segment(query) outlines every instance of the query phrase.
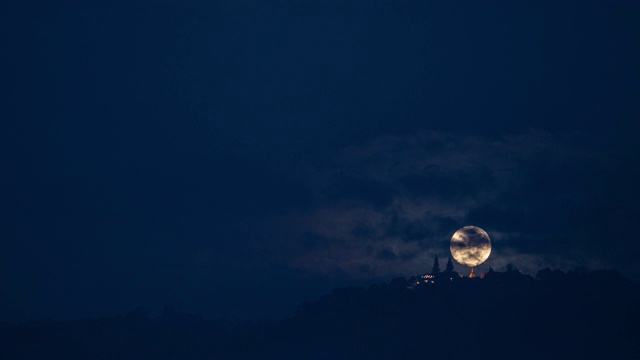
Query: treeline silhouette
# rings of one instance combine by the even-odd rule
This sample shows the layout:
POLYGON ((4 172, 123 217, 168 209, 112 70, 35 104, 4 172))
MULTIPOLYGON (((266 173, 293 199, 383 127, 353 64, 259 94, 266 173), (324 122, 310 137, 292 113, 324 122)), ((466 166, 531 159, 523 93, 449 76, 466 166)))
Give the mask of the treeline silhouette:
POLYGON ((481 279, 460 278, 448 269, 441 273, 437 270, 428 277, 401 278, 366 288, 352 287, 337 289, 315 302, 304 302, 291 318, 272 324, 235 324, 205 320, 199 316, 177 313, 168 307, 161 317, 150 318, 139 309, 123 316, 63 322, 31 322, 17 325, 5 324, 1 326, 0 359, 346 359, 465 359, 469 358, 516 359, 636 359, 640 358, 640 343, 637 338, 640 322, 640 290, 638 285, 615 271, 606 270, 590 271, 579 269, 568 272, 546 269, 540 270, 535 277, 522 274, 511 265, 505 272, 490 271, 481 279))

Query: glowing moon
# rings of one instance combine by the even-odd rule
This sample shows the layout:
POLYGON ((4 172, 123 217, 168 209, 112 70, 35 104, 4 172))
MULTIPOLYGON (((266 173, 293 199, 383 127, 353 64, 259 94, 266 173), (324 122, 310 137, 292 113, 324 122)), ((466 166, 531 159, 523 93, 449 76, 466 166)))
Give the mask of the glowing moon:
POLYGON ((481 264, 487 260, 491 252, 491 242, 487 233, 481 228, 474 226, 465 226, 455 232, 451 239, 450 250, 453 257, 456 261, 462 265, 470 267, 474 267, 481 264))

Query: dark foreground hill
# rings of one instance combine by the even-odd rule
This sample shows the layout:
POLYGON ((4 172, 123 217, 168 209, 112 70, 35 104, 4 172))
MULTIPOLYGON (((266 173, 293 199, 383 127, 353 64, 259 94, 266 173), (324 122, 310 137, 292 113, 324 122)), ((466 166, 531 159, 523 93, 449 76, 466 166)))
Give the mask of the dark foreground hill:
POLYGON ((317 302, 303 304, 293 317, 277 324, 254 326, 233 326, 169 312, 161 317, 150 319, 140 312, 132 312, 128 316, 68 322, 44 322, 2 326, 0 359, 214 359, 220 358, 247 359, 502 359, 640 359, 640 291, 636 284, 612 271, 578 272, 563 273, 544 270, 534 279, 514 271, 488 274, 484 279, 454 278, 442 275, 417 286, 415 280, 396 279, 389 284, 375 285, 368 289, 358 288, 337 289, 317 302))
POLYGON ((568 274, 546 271, 540 273, 540 281, 515 273, 496 273, 481 280, 461 279, 451 282, 443 281, 421 285, 409 291, 403 279, 396 280, 389 286, 374 286, 366 290, 358 288, 339 289, 315 304, 306 304, 300 308, 295 317, 280 325, 278 331, 265 339, 263 352, 283 357, 292 354, 299 359, 311 354, 319 358, 370 358, 445 359, 489 358, 513 359, 572 358, 607 359, 640 358, 638 335, 640 331, 638 287, 614 272, 572 273, 568 274))

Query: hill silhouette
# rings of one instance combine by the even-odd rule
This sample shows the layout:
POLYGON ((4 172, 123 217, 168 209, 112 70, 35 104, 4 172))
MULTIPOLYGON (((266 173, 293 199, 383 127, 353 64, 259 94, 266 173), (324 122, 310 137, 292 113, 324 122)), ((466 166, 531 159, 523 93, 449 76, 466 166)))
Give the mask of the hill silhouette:
POLYGON ((0 359, 215 359, 219 358, 274 359, 462 359, 466 358, 537 359, 543 358, 640 359, 640 346, 637 341, 640 319, 640 289, 637 284, 613 271, 603 270, 595 271, 577 270, 566 273, 557 270, 543 269, 534 277, 523 275, 512 267, 504 272, 489 271, 482 279, 461 278, 446 272, 427 277, 398 278, 390 282, 364 288, 352 287, 337 289, 315 302, 304 302, 291 318, 274 324, 236 324, 205 320, 197 315, 180 314, 167 307, 162 317, 150 318, 140 309, 121 316, 64 322, 33 322, 16 325, 5 324, 0 327, 0 359))

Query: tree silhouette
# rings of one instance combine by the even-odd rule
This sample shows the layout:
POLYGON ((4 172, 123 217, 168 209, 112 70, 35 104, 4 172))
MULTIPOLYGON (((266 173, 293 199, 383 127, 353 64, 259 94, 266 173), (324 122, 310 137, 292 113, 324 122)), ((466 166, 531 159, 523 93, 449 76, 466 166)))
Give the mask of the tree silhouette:
POLYGON ((546 280, 551 279, 552 275, 553 274, 551 269, 547 268, 546 268, 539 270, 535 276, 537 280, 542 280, 542 281, 546 280))
POLYGON ((439 264, 438 257, 436 254, 434 261, 434 263, 432 269, 432 274, 435 275, 439 273, 440 273, 440 269, 439 264))
POLYGON ((453 267, 452 260, 451 262, 451 257, 449 257, 446 265, 445 272, 448 273, 452 273, 454 268, 453 267))

